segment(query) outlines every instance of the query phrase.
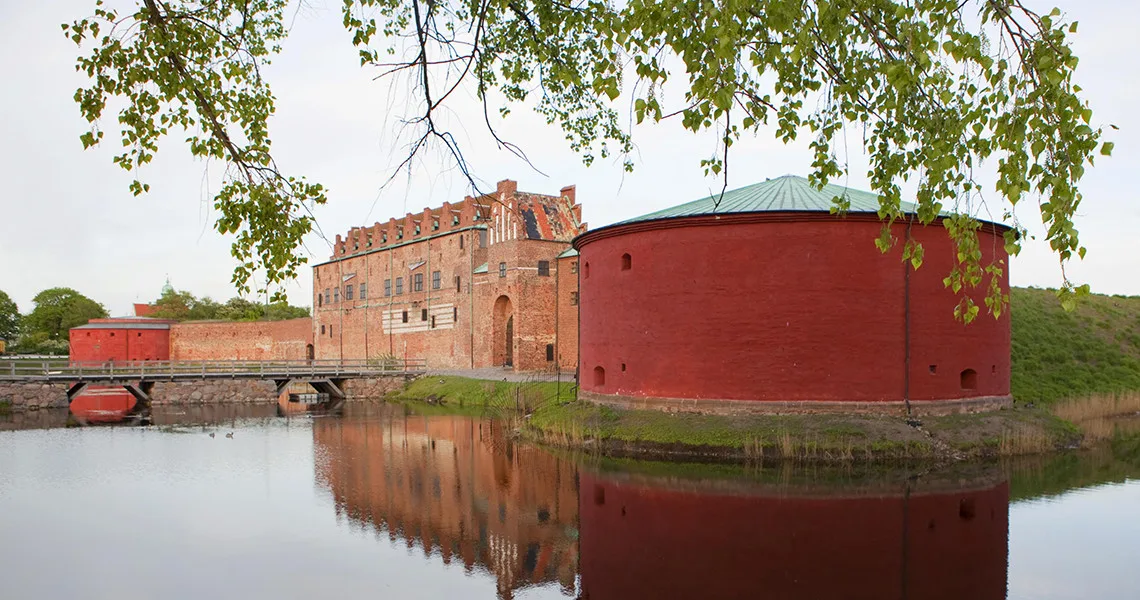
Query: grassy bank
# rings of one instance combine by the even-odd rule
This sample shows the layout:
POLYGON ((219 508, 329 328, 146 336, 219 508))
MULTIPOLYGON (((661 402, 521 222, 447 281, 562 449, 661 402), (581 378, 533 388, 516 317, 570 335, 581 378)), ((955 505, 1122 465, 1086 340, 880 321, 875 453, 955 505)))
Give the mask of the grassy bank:
POLYGON ((950 459, 1035 453, 1078 444, 1082 436, 1074 426, 1043 409, 1018 409, 985 414, 930 417, 915 422, 892 416, 823 414, 815 415, 728 416, 666 413, 658 411, 619 410, 574 400, 573 390, 567 384, 490 382, 456 377, 424 377, 386 399, 414 404, 417 411, 471 414, 491 414, 516 419, 521 436, 554 446, 583 449, 606 456, 651 456, 663 458, 753 460, 792 458, 805 461, 832 462, 950 459))
POLYGON ((1063 311, 1052 290, 1014 288, 1011 292, 1012 345, 1012 393, 1019 403, 1052 403, 1063 399, 1126 391, 1140 391, 1140 297, 1094 295, 1086 299, 1074 313, 1063 311))

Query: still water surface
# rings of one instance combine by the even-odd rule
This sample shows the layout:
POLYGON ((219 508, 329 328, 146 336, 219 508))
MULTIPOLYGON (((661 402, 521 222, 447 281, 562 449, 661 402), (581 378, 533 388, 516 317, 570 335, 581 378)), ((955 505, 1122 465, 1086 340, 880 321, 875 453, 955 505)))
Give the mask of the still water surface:
POLYGON ((408 414, 402 407, 357 404, 340 416, 282 418, 262 409, 221 408, 159 414, 149 427, 50 428, 0 431, 0 594, 2 598, 630 598, 1140 598, 1140 456, 1123 447, 1026 463, 964 466, 932 473, 779 466, 746 469, 571 457, 512 442, 506 426, 492 419, 408 414))

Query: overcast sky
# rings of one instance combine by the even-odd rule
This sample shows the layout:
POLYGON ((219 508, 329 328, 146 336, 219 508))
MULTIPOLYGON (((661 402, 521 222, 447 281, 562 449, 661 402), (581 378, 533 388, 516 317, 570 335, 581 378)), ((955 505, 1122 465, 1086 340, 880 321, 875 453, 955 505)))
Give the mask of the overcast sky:
MULTIPOLYGON (((107 148, 84 151, 78 139, 85 127, 71 96, 85 82, 73 69, 77 48, 61 34, 60 23, 90 14, 95 0, 36 2, 0 1, 0 58, 4 80, 0 94, 0 199, 0 285, 26 313, 36 292, 52 286, 71 286, 105 304, 113 315, 131 314, 131 303, 154 300, 168 276, 175 287, 222 300, 234 296, 229 240, 213 231, 212 197, 220 167, 192 159, 177 135, 166 140, 154 164, 140 173, 153 191, 137 198, 126 189, 132 177, 111 163, 118 137, 109 132, 107 148)), ((317 210, 319 228, 331 239, 350 228, 463 199, 466 183, 441 159, 428 157, 388 187, 381 187, 403 156, 395 125, 407 102, 388 83, 373 81, 374 72, 363 70, 340 23, 339 2, 316 0, 295 22, 284 51, 267 72, 279 103, 271 127, 276 157, 284 170, 325 184, 331 201, 317 210)), ((1133 29, 1140 20, 1140 2, 1067 0, 1040 3, 1040 13, 1057 4, 1081 25, 1074 44, 1081 61, 1077 77, 1094 109, 1094 124, 1120 126, 1108 139, 1115 142, 1114 156, 1090 169, 1080 185, 1085 199, 1076 222, 1089 255, 1069 267, 1069 276, 1101 293, 1140 294, 1140 204, 1135 201, 1140 162, 1136 132, 1140 130, 1140 38, 1133 29)), ((518 106, 502 127, 503 136, 524 148, 544 176, 488 141, 472 104, 460 98, 450 123, 459 132, 477 176, 491 187, 497 179, 516 179, 524 192, 553 193, 573 183, 591 228, 709 195, 721 182, 703 178, 699 162, 716 150, 711 136, 694 136, 673 122, 634 128, 636 171, 624 174, 619 161, 601 159, 588 168, 569 150, 561 131, 518 106)), ((812 161, 805 142, 786 146, 765 135, 734 146, 729 177, 730 189, 784 174, 807 175, 812 161)), ((1044 241, 1029 241, 1010 269, 1014 285, 1057 286, 1062 278, 1059 266, 1044 241)), ((311 279, 308 268, 287 287, 292 303, 309 306, 311 279)), ((313 264, 327 259, 332 250, 316 233, 305 241, 313 264)), ((863 158, 852 155, 850 186, 867 190, 863 158)), ((1041 229, 1034 205, 1021 205, 1017 216, 1037 234, 1041 229)))

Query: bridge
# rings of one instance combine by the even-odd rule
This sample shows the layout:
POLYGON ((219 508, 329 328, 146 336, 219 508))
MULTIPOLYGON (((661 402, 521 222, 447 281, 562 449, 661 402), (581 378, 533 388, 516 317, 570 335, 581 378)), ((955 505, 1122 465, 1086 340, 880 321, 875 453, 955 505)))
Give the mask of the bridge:
POLYGON ((90 385, 122 386, 141 403, 149 405, 151 391, 155 383, 234 379, 273 380, 280 395, 294 382, 306 382, 318 391, 338 400, 345 399, 342 383, 349 379, 400 376, 408 377, 424 374, 427 368, 425 359, 384 358, 372 360, 214 361, 75 362, 66 360, 14 359, 0 360, 0 382, 19 383, 69 383, 68 398, 71 402, 90 385))

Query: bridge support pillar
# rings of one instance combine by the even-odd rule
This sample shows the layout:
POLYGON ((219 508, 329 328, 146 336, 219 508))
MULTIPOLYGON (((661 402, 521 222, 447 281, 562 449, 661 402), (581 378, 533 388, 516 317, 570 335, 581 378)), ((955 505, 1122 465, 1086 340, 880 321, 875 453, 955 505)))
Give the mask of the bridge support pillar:
POLYGON ((150 394, 154 386, 154 382, 143 381, 138 384, 126 384, 123 386, 136 400, 136 406, 142 406, 149 407, 152 400, 150 394))
POLYGON ((344 379, 321 379, 308 382, 314 389, 321 393, 327 393, 329 396, 329 408, 334 409, 339 408, 345 401, 347 396, 343 390, 344 379))
POLYGON ((72 384, 67 391, 67 395, 69 404, 88 387, 88 382, 77 382, 79 383, 72 384))

